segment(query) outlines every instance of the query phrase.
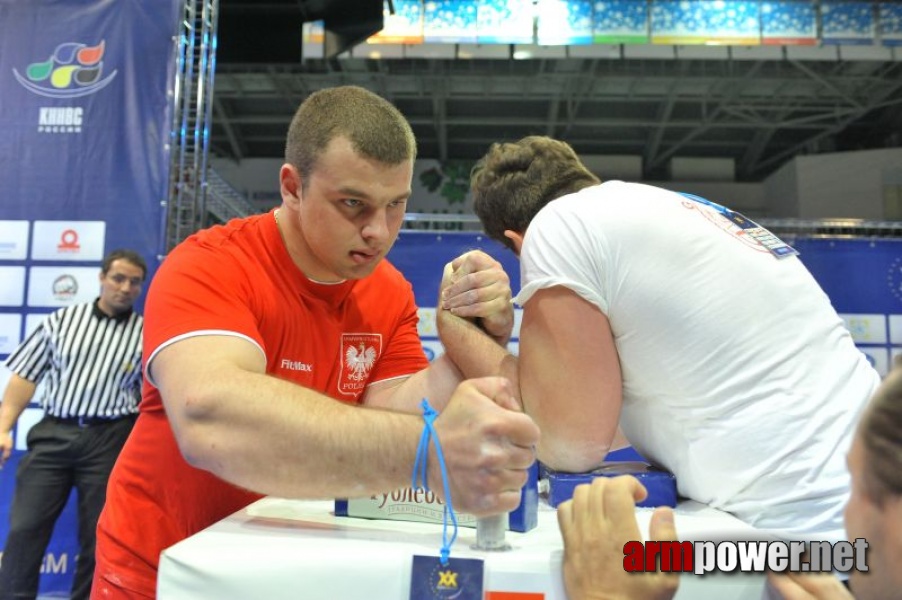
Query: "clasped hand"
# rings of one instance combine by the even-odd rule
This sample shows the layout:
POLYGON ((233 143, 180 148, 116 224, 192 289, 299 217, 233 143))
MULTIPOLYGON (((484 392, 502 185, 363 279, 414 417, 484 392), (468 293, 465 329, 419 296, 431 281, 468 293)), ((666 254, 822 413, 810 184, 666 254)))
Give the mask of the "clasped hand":
POLYGON ((510 339, 514 321, 514 316, 511 298, 510 279, 500 263, 484 252, 479 250, 467 252, 446 265, 443 274, 441 285, 441 309, 447 310, 455 315, 472 321, 478 325, 491 337, 504 347, 510 339))

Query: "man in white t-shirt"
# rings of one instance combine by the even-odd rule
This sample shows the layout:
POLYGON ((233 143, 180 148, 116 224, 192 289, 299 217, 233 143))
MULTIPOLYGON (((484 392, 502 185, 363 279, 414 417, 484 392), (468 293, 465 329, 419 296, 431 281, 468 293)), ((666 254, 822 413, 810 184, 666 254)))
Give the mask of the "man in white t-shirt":
POLYGON ((552 469, 580 472, 599 466, 610 448, 618 425, 643 456, 675 473, 680 494, 731 513, 750 524, 788 539, 842 540, 842 509, 849 495, 849 477, 844 463, 860 411, 881 382, 824 294, 792 248, 738 213, 703 199, 650 186, 613 181, 602 183, 585 167, 568 144, 545 137, 528 137, 513 144, 495 144, 474 170, 471 180, 475 207, 487 234, 510 247, 521 259, 521 289, 516 299, 524 308, 520 342, 519 374, 523 406, 540 426, 539 458, 552 469))

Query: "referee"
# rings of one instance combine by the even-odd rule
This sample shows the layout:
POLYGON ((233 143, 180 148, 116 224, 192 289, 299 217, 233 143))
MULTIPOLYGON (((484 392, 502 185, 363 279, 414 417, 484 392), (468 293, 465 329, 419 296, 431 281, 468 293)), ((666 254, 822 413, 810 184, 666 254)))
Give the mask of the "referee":
POLYGON ((16 489, 10 512, 10 526, 0 565, 0 600, 36 598, 41 564, 55 524, 73 487, 78 491, 79 551, 71 600, 89 599, 94 568, 95 530, 105 499, 107 479, 120 451, 133 426, 140 397, 143 317, 131 309, 141 291, 148 271, 141 255, 129 250, 115 250, 104 258, 99 276, 101 296, 93 302, 70 306, 52 313, 6 360, 6 366, 13 372, 0 404, 0 468, 13 450, 12 427, 31 400, 39 382, 44 381, 40 402, 46 416, 27 432, 27 454, 21 458, 16 475, 16 489))

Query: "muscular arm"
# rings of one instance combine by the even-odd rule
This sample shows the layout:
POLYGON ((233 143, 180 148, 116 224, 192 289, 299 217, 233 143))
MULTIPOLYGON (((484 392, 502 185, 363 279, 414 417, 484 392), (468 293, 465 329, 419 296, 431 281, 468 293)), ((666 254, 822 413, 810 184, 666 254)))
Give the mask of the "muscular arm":
POLYGON ((622 385, 619 363, 608 319, 600 310, 563 286, 537 291, 526 303, 521 327, 519 369, 522 400, 526 411, 539 425, 542 435, 537 448, 539 459, 553 469, 576 472, 588 471, 600 465, 615 439, 622 401, 622 385))
MULTIPOLYGON (((241 338, 222 336, 199 336, 179 341, 160 351, 151 364, 151 375, 161 391, 166 411, 182 454, 191 465, 211 472, 225 480, 261 493, 289 497, 356 497, 408 485, 416 449, 424 425, 421 417, 348 405, 264 373, 264 358, 257 347, 241 338)), ((451 473, 453 498, 466 510, 487 514, 515 508, 531 454, 527 447, 538 434, 529 418, 502 408, 507 396, 501 378, 470 381, 454 392, 454 410, 446 410, 436 422, 451 473), (492 435, 512 447, 478 448, 492 435), (482 475, 467 462, 480 463, 487 473, 482 475), (467 433, 467 423, 477 422, 479 431, 467 433), (498 396, 500 406, 491 400, 498 396)), ((430 486, 441 490, 433 451, 430 455, 430 486)))
POLYGON ((499 263, 482 251, 471 251, 457 258, 446 266, 443 274, 436 318, 439 335, 445 349, 445 354, 432 362, 428 368, 405 380, 398 380, 375 384, 369 387, 364 399, 366 406, 413 412, 420 412, 420 399, 428 397, 432 406, 438 410, 445 406, 456 386, 464 379, 487 376, 503 376, 513 384, 513 389, 517 390, 517 371, 516 358, 507 351, 506 346, 511 334, 513 319, 509 278, 499 263))
POLYGON ((11 431, 13 426, 29 403, 35 392, 36 384, 23 378, 15 373, 13 373, 4 392, 0 409, 0 467, 4 464, 10 455, 12 448, 12 438, 11 431))
POLYGON ((364 406, 413 413, 422 415, 421 400, 426 397, 431 405, 438 413, 446 406, 457 385, 464 380, 463 375, 449 357, 444 355, 432 361, 428 367, 411 376, 373 384, 368 387, 363 399, 364 406))
POLYGON ((457 258, 445 267, 441 284, 439 306, 436 315, 437 328, 446 353, 466 378, 497 375, 508 378, 517 389, 517 371, 516 358, 508 352, 506 347, 511 335, 514 320, 509 278, 499 263, 486 253, 479 251, 471 251, 457 258))
POLYGON ((466 377, 478 377, 492 375, 500 375, 510 380, 516 389, 518 385, 517 358, 504 347, 498 344, 473 322, 456 315, 450 311, 438 309, 436 316, 438 330, 447 356, 466 377))

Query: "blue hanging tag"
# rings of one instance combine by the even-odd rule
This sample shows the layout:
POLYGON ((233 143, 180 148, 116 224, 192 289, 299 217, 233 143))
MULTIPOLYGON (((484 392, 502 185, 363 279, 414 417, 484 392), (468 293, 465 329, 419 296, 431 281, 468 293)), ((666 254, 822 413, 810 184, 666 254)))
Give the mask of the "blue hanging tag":
POLYGON ((483 600, 484 561, 478 559, 458 558, 448 558, 445 565, 439 557, 414 555, 413 559, 411 584, 409 598, 411 600, 483 600))

